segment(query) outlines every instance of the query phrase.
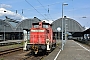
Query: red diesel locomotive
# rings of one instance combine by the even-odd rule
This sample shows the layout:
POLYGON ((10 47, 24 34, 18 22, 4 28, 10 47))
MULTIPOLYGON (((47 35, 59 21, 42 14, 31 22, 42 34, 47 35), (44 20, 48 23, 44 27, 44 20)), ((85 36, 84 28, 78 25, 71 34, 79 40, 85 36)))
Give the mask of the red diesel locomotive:
POLYGON ((46 52, 51 52, 54 46, 55 49, 56 44, 56 40, 53 39, 53 31, 51 27, 51 24, 43 22, 39 22, 37 23, 32 23, 32 28, 30 30, 30 44, 27 45, 27 49, 30 50, 36 54, 39 52, 45 51, 46 52))

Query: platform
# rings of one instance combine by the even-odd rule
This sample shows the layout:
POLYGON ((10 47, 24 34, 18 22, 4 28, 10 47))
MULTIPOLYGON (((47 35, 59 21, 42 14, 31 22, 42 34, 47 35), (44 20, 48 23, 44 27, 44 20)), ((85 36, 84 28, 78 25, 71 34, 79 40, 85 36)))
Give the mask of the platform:
POLYGON ((8 41, 4 41, 0 42, 0 44, 4 43, 8 43, 17 42, 22 42, 22 40, 6 40, 8 41))
POLYGON ((65 45, 64 48, 63 52, 62 50, 61 52, 61 47, 60 46, 58 47, 51 53, 46 57, 45 56, 44 60, 90 60, 90 50, 85 47, 84 47, 80 44, 79 43, 72 40, 68 40, 65 45))
POLYGON ((0 42, 0 51, 2 51, 14 48, 21 47, 24 45, 20 44, 18 44, 22 42, 22 40, 6 40, 8 41, 4 41, 0 42), (15 43, 17 44, 12 44, 15 43))
POLYGON ((0 46, 9 45, 14 43, 18 43, 18 44, 22 42, 24 40, 9 40, 5 41, 2 41, 0 42, 0 46))
POLYGON ((56 60, 90 60, 90 50, 84 47, 80 44, 72 40, 68 40, 65 46, 64 45, 64 50, 62 51, 61 52, 56 60))

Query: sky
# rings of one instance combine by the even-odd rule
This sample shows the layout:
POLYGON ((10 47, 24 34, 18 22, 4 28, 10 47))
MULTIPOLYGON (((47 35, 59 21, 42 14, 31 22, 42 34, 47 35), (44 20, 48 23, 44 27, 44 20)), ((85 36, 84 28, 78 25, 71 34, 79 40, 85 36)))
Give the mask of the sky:
POLYGON ((63 6, 63 15, 68 17, 69 18, 73 19, 80 23, 81 25, 87 27, 85 28, 89 28, 90 26, 90 20, 89 22, 90 18, 90 0, 0 0, 0 19, 5 19, 5 16, 9 16, 7 17, 18 20, 23 20, 23 19, 36 17, 42 20, 56 20, 62 17, 62 4, 68 4, 67 6, 63 6), (7 12, 2 12, 5 11, 7 12), (85 17, 87 18, 82 18, 85 17), (17 14, 16 12, 17 10, 17 14))

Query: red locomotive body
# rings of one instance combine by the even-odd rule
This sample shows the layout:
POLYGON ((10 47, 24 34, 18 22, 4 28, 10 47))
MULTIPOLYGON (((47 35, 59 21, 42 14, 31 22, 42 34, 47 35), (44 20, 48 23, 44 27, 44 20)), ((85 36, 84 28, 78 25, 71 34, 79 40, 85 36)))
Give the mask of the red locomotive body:
POLYGON ((42 22, 38 22, 40 23, 34 23, 32 24, 32 28, 30 30, 30 45, 29 46, 27 45, 29 49, 31 49, 34 53, 35 51, 35 55, 36 54, 41 51, 47 51, 45 52, 50 51, 53 49, 51 48, 56 46, 56 42, 57 41, 53 40, 53 32, 50 24, 48 23, 42 22))

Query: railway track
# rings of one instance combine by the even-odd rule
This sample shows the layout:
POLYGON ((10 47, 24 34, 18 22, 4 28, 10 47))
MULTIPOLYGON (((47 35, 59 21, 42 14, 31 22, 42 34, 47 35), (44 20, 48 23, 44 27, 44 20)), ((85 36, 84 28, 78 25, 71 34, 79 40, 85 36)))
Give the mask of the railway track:
POLYGON ((41 56, 36 56, 30 55, 32 56, 29 56, 25 58, 21 59, 24 60, 41 60, 47 55, 41 56))
POLYGON ((18 48, 9 49, 9 50, 0 51, 0 59, 7 60, 42 60, 44 56, 45 57, 47 55, 33 55, 32 56, 31 51, 24 51, 23 52, 22 47, 18 47, 18 48))
POLYGON ((23 47, 17 47, 19 48, 8 49, 9 50, 0 51, 0 56, 10 53, 15 52, 21 50, 22 50, 23 47))

